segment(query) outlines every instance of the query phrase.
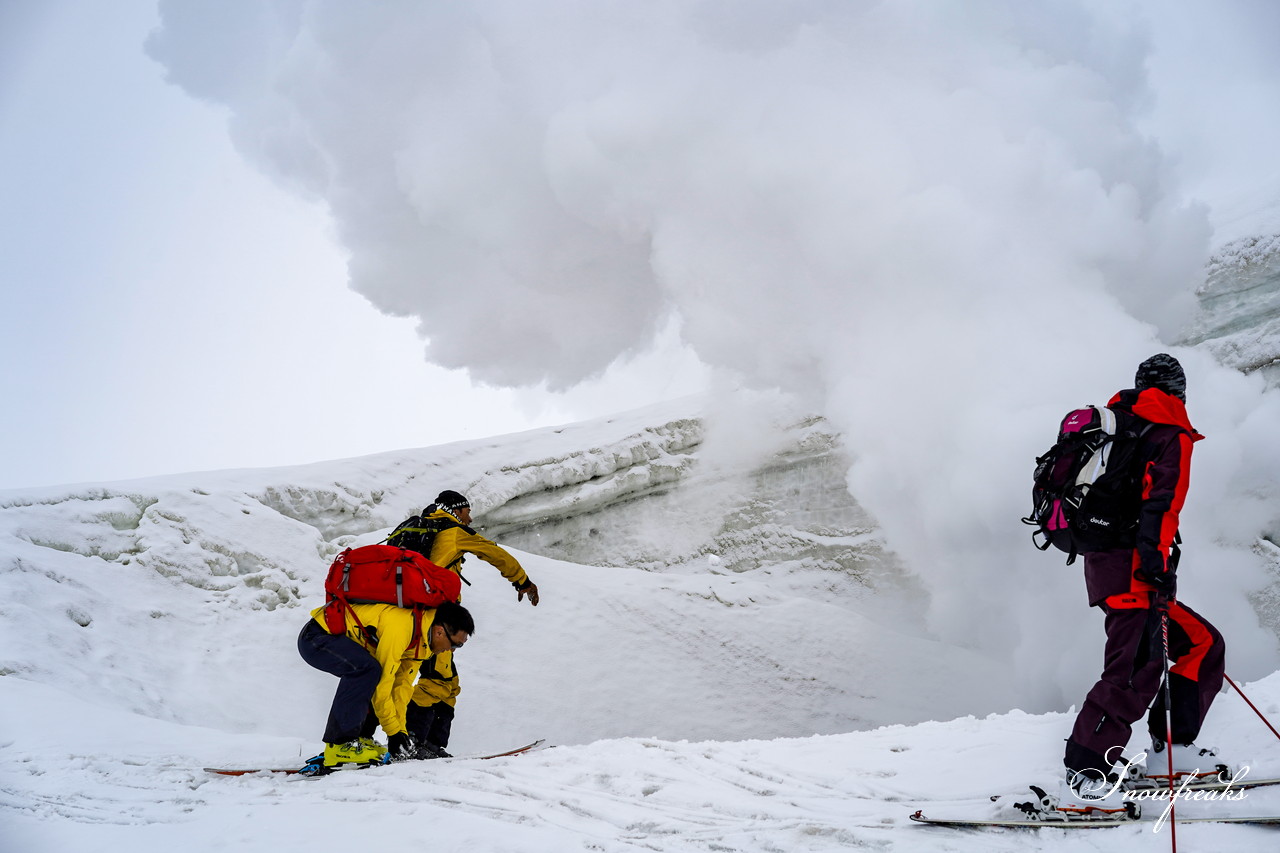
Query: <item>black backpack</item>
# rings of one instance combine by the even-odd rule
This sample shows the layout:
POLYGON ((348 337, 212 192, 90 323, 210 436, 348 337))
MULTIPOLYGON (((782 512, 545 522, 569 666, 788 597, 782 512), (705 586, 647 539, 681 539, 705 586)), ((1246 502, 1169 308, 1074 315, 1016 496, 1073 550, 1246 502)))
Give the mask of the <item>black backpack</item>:
POLYGON ((1040 551, 1053 546, 1069 554, 1067 564, 1073 563, 1077 554, 1134 547, 1142 496, 1142 473, 1135 459, 1139 440, 1153 424, 1129 413, 1091 406, 1070 412, 1061 423, 1057 442, 1044 454, 1037 458, 1032 492, 1033 510, 1022 522, 1037 527, 1032 541, 1040 551))
POLYGON ((389 544, 416 552, 430 559, 431 550, 436 536, 445 529, 464 526, 452 518, 429 518, 436 508, 434 504, 424 509, 420 515, 414 515, 398 525, 385 541, 389 544))

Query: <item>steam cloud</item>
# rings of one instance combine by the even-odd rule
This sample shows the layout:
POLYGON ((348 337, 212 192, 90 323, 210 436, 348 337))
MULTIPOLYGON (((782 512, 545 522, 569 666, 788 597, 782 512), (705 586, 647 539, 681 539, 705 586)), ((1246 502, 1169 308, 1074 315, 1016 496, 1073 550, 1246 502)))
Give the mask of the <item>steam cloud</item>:
MULTIPOLYGON (((931 587, 933 625, 943 637, 1017 658, 1032 704, 1061 701, 1054 686, 1096 670, 1096 649, 1077 656, 1086 626, 1079 573, 1031 552, 1017 518, 1027 509, 1029 468, 1065 411, 1128 386, 1137 361, 1168 346, 1192 310, 1210 233, 1205 210, 1182 203, 1166 159, 1134 126, 1148 102, 1143 29, 1110 11, 1079 4, 675 0, 353 4, 286 1, 248 4, 161 2, 163 24, 148 48, 189 93, 229 106, 236 145, 264 170, 329 207, 350 256, 350 284, 387 313, 417 317, 432 360, 494 385, 570 387, 646 346, 673 319, 703 361, 759 388, 782 387, 832 417, 856 455, 850 489, 882 521, 892 544, 931 587)), ((1189 513, 1206 529, 1185 560, 1207 574, 1197 608, 1229 624, 1249 666, 1271 665, 1275 639, 1257 626, 1243 594, 1261 584, 1259 569, 1239 547, 1274 519, 1255 503, 1231 503, 1232 476, 1194 487, 1189 513)), ((1178 351, 1188 367, 1193 421, 1213 439, 1196 451, 1231 470, 1267 440, 1239 423, 1275 422, 1275 410, 1256 410, 1261 388, 1194 353, 1178 351)))

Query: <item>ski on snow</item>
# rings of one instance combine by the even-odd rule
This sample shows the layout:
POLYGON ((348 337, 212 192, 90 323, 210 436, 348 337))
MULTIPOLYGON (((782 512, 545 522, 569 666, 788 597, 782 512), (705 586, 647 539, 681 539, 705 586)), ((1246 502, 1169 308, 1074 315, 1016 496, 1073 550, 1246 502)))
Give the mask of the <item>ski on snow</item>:
MULTIPOLYGON (((471 760, 484 760, 518 755, 544 748, 545 739, 540 739, 522 746, 499 752, 429 759, 432 763, 471 760)), ((259 773, 302 774, 305 767, 269 768, 204 768, 204 771, 220 775, 237 776, 259 773)), ((334 769, 368 769, 387 765, 353 765, 346 768, 334 769)), ((329 775, 326 773, 314 775, 329 775)))
MULTIPOLYGON (((1262 777, 1254 779, 1238 777, 1228 780, 1223 780, 1215 776, 1192 781, 1184 779, 1174 782, 1174 790, 1180 792, 1220 792, 1250 789, 1271 786, 1280 786, 1280 777, 1262 777)), ((1123 789, 1130 793, 1168 791, 1168 779, 1157 779, 1153 777, 1145 777, 1151 782, 1123 789)), ((1008 798, 1008 795, 996 795, 989 798, 993 802, 1008 798)), ((1144 793, 1143 797, 1149 797, 1151 793, 1144 793)))
MULTIPOLYGON (((910 816, 911 820, 921 824, 939 826, 978 828, 1046 828, 1085 829, 1150 824, 1152 819, 1120 817, 1110 818, 1069 819, 1002 819, 930 818, 925 816, 921 809, 910 816)), ((1267 825, 1280 825, 1280 815, 1268 816, 1185 817, 1179 814, 1176 818, 1177 824, 1210 822, 1267 825)))
MULTIPOLYGON (((1148 800, 1159 820, 1163 819, 1167 810, 1167 780, 1143 776, 1141 781, 1126 790, 1136 802, 1128 802, 1125 810, 1110 811, 1092 815, 1057 810, 1057 799, 1036 786, 1031 786, 1036 802, 1015 803, 1014 807, 1024 814, 1018 816, 985 818, 930 818, 919 809, 909 817, 916 823, 939 826, 982 828, 1005 827, 1028 828, 1099 828, 1121 826, 1152 821, 1151 812, 1144 816, 1137 800, 1148 800)), ((1207 800, 1230 798, 1233 792, 1262 787, 1280 785, 1280 778, 1245 778, 1241 772, 1231 778, 1207 774, 1200 778, 1184 778, 1174 783, 1174 798, 1201 799, 1200 794, 1207 800)), ((1280 815, 1259 815, 1255 816, 1176 816, 1177 823, 1233 823, 1263 825, 1280 825, 1280 815)), ((993 802, 1012 798, 996 795, 989 798, 993 802)))

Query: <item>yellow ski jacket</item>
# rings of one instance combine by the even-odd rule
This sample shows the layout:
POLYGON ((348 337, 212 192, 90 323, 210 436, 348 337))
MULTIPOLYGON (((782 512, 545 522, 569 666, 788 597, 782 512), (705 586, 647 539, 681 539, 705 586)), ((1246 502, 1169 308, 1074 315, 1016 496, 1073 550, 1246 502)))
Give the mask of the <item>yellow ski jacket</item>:
MULTIPOLYGON (((421 660, 432 656, 426 637, 434 620, 435 609, 423 610, 418 641, 414 642, 414 611, 391 604, 354 604, 346 613, 346 636, 359 644, 377 660, 383 671, 372 698, 372 705, 381 726, 388 736, 406 731, 405 712, 413 691, 421 660), (373 632, 372 638, 361 630, 361 625, 373 632)), ((312 611, 312 618, 327 631, 322 606, 312 611)))
POLYGON ((411 702, 423 706, 429 706, 442 702, 450 706, 456 706, 456 701, 460 691, 460 684, 451 650, 441 652, 427 659, 420 667, 420 677, 411 695, 411 702))
MULTIPOLYGON (((435 537, 429 558, 434 563, 460 574, 465 554, 470 553, 494 566, 509 581, 519 587, 528 581, 528 576, 516 558, 496 543, 474 532, 471 528, 460 525, 449 527, 439 532, 435 537)), ((443 510, 438 509, 428 517, 433 519, 454 518, 443 510)))

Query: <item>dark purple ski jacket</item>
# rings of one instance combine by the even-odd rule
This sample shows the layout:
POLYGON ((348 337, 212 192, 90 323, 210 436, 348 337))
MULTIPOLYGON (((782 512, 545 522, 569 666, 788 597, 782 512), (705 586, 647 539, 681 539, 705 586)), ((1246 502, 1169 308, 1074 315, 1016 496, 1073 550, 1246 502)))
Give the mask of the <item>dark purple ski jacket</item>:
POLYGON ((1190 424, 1184 402, 1156 387, 1139 391, 1131 389, 1119 392, 1108 402, 1108 408, 1132 414, 1152 424, 1139 441, 1135 463, 1142 467, 1143 498, 1139 512, 1136 548, 1089 553, 1084 555, 1086 585, 1091 606, 1106 604, 1114 608, 1148 607, 1151 586, 1134 577, 1134 571, 1143 566, 1148 573, 1161 574, 1167 569, 1189 483, 1190 462, 1193 443, 1203 438, 1190 424))

